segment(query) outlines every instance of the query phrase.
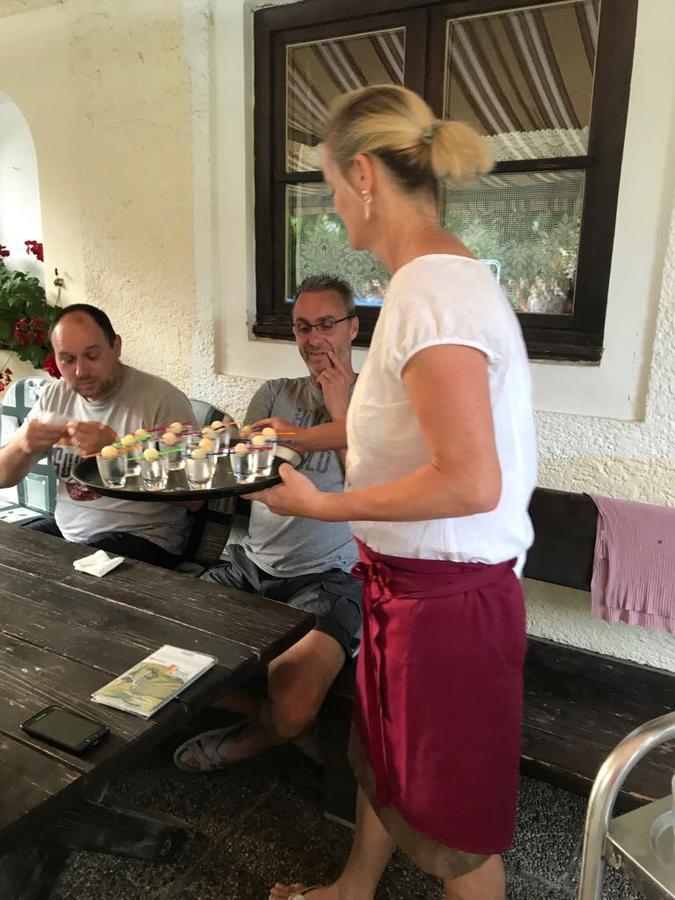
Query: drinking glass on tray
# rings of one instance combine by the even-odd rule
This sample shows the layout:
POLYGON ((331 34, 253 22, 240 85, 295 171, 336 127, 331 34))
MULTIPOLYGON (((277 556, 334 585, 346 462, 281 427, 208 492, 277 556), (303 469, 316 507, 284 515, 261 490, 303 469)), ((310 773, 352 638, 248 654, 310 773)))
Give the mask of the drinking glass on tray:
POLYGON ((127 454, 121 449, 116 448, 111 445, 103 447, 100 453, 96 457, 97 465, 100 477, 106 487, 122 489, 125 487, 127 475, 127 454))
POLYGON ((210 489, 215 469, 216 461, 216 457, 205 449, 201 447, 197 446, 186 456, 185 463, 185 470, 188 483, 191 489, 196 490, 210 489))
POLYGON ((141 486, 143 490, 150 491, 156 491, 165 489, 167 485, 169 469, 169 461, 167 456, 161 455, 156 448, 150 447, 145 450, 140 460, 141 476, 141 486))
POLYGON ((251 481, 255 478, 256 468, 256 452, 249 444, 241 442, 234 446, 230 451, 230 463, 235 479, 239 482, 246 482, 251 481))
POLYGON ((186 442, 184 438, 178 435, 173 430, 169 430, 161 436, 159 443, 160 452, 165 455, 168 461, 168 467, 170 471, 177 471, 182 470, 185 466, 186 446, 186 442))
POLYGON ((269 476, 271 473, 273 460, 275 455, 275 445, 269 442, 267 437, 262 434, 255 434, 251 440, 251 451, 253 458, 252 464, 256 474, 260 476, 269 476))

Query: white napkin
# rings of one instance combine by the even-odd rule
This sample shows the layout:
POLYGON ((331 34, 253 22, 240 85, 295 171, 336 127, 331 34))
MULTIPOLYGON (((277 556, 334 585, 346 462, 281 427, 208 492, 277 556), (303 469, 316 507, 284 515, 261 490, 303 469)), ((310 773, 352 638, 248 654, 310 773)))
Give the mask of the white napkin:
POLYGON ((65 426, 69 420, 67 417, 51 411, 42 411, 38 417, 40 422, 47 424, 52 424, 56 426, 65 426))
POLYGON ((116 567, 124 561, 124 557, 109 556, 103 549, 98 551, 86 557, 73 561, 73 567, 80 571, 100 578, 116 567))

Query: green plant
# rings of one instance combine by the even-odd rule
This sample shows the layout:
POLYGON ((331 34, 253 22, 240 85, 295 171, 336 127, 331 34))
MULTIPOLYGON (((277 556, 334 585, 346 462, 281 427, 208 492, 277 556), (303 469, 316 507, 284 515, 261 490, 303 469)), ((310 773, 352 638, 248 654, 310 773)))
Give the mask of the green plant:
MULTIPOLYGON (((21 360, 29 361, 35 368, 46 367, 50 370, 52 351, 48 336, 49 330, 59 310, 47 302, 45 291, 38 279, 23 272, 9 270, 0 257, 0 347, 9 350, 21 360)), ((6 252, 0 256, 7 256, 6 252)))

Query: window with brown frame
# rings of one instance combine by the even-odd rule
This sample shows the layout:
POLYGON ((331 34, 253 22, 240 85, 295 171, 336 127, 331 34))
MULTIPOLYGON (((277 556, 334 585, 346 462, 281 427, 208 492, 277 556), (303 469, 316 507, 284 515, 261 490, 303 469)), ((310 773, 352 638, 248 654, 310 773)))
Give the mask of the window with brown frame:
POLYGON ((448 0, 370 0, 367 10, 362 0, 309 0, 255 12, 256 336, 291 339, 289 308, 300 280, 307 275, 329 272, 346 277, 355 288, 362 326, 358 343, 368 345, 389 277, 382 265, 369 254, 352 251, 322 179, 318 154, 322 124, 332 101, 341 93, 367 84, 403 83, 424 96, 439 117, 467 121, 488 140, 497 162, 492 172, 469 186, 445 185, 438 214, 444 226, 456 234, 493 272, 520 318, 531 358, 595 361, 601 359, 616 210, 633 57, 637 0, 448 0))

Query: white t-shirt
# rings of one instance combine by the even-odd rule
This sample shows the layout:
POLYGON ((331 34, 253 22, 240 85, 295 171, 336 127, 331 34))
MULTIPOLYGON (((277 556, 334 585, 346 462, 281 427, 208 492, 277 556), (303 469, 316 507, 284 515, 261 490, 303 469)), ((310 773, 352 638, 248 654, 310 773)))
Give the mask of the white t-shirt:
POLYGON ((420 257, 400 268, 392 277, 374 333, 366 363, 357 381, 347 417, 348 452, 345 490, 353 491, 399 479, 430 461, 430 453, 402 379, 403 368, 415 354, 433 345, 458 344, 478 348, 487 357, 491 403, 497 449, 502 475, 502 494, 494 511, 462 517, 410 522, 351 522, 354 534, 376 552, 402 557, 492 563, 518 558, 518 571, 534 536, 527 509, 536 481, 536 450, 528 359, 517 318, 498 286, 492 273, 476 259, 437 253, 420 257))
MULTIPOLYGON (((192 408, 184 394, 166 380, 125 365, 123 380, 114 395, 101 402, 90 402, 76 393, 63 379, 53 382, 43 392, 27 418, 39 418, 46 412, 77 421, 95 421, 109 425, 120 437, 141 427, 150 429, 179 421, 192 420, 192 408)), ((124 532, 144 538, 179 556, 183 551, 190 525, 186 509, 167 502, 132 501, 91 495, 88 491, 79 490, 71 496, 64 480, 59 478, 55 520, 65 540, 83 543, 107 532, 124 532)))

